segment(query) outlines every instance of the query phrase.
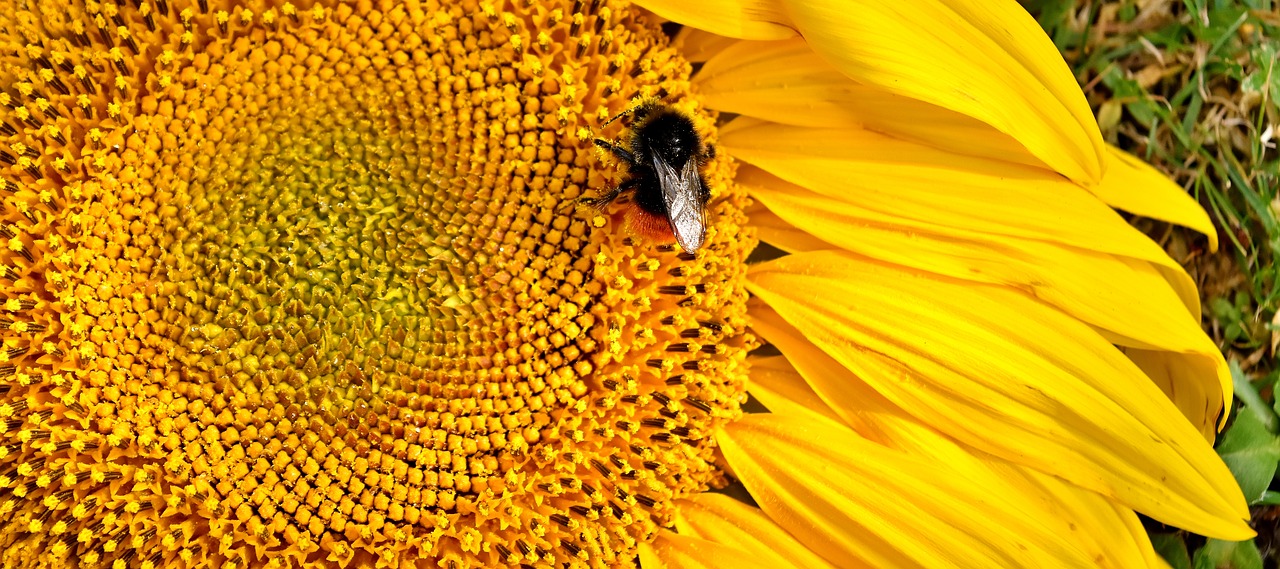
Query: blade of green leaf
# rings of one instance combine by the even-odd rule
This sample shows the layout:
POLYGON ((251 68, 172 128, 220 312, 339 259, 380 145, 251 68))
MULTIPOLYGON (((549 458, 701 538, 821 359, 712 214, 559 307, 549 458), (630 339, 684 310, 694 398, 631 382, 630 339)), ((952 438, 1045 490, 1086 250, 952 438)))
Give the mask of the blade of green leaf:
POLYGON ((1244 405, 1240 413, 1251 413, 1269 434, 1277 430, 1277 417, 1272 408, 1265 403, 1255 387, 1243 373, 1237 360, 1233 359, 1228 363, 1233 383, 1233 390, 1235 394, 1244 405))
POLYGON ((1260 501, 1275 475, 1280 457, 1280 439, 1270 432, 1258 418, 1257 414, 1242 410, 1224 436, 1217 450, 1235 477, 1250 505, 1260 501))
POLYGON ((1191 569, 1191 560, 1185 542, 1180 534, 1154 534, 1150 536, 1152 544, 1157 553, 1174 569, 1191 569))
POLYGON ((1193 559, 1193 569, 1262 569, 1263 565, 1261 555, 1253 541, 1231 542, 1209 539, 1205 546, 1196 552, 1193 559))
POLYGON ((1273 506, 1280 505, 1280 492, 1268 490, 1263 493, 1262 499, 1257 502, 1257 505, 1264 505, 1273 506))
POLYGON ((1280 438, 1274 434, 1278 420, 1272 408, 1264 402, 1254 385, 1243 373, 1237 360, 1231 360, 1229 364, 1235 394, 1243 404, 1240 408, 1234 420, 1216 449, 1237 480, 1246 498, 1251 505, 1259 503, 1264 497, 1280 463, 1280 438))

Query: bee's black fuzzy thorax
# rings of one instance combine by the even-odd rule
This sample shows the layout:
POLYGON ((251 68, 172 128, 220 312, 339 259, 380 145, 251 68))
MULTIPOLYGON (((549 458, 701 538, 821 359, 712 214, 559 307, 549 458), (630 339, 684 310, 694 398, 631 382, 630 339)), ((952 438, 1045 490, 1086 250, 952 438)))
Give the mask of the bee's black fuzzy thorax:
POLYGON ((634 129, 633 149, 642 162, 650 162, 653 154, 662 159, 675 168, 680 169, 701 150, 702 141, 695 129, 694 123, 689 117, 670 108, 663 107, 646 116, 634 129))

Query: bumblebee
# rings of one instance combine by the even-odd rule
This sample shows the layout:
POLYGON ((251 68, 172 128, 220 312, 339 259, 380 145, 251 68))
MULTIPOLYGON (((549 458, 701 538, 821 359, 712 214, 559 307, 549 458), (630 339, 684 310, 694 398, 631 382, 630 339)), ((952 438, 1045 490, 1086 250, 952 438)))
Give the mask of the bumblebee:
POLYGON ((646 100, 634 108, 607 122, 605 126, 625 116, 630 116, 631 123, 625 146, 599 138, 593 140, 596 145, 610 152, 625 163, 629 174, 621 183, 598 197, 584 201, 600 210, 614 201, 625 192, 633 192, 626 213, 628 224, 633 230, 652 238, 666 240, 674 239, 685 252, 693 253, 702 246, 706 231, 705 211, 710 194, 701 172, 702 165, 714 157, 714 147, 703 143, 691 116, 655 100, 646 100))

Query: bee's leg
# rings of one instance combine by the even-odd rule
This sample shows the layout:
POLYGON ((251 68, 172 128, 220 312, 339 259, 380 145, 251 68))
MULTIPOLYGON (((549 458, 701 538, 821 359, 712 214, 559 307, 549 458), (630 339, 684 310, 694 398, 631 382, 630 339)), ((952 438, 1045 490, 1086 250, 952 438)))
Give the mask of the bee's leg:
POLYGON ((702 157, 706 160, 711 160, 715 158, 716 154, 716 148, 713 144, 707 143, 702 157))
POLYGON ((617 186, 596 197, 581 197, 571 200, 567 200, 561 203, 556 209, 557 213, 562 213, 566 210, 576 207, 587 206, 597 211, 601 210, 616 199, 623 192, 634 189, 638 186, 640 179, 632 178, 622 182, 617 186))
POLYGON ((599 210, 611 203, 622 193, 633 189, 638 186, 640 180, 637 178, 632 178, 622 182, 617 186, 594 198, 579 198, 578 202, 583 205, 588 205, 594 209, 599 210))
POLYGON ((602 130, 618 120, 631 114, 632 109, 627 109, 614 116, 601 125, 600 128, 602 130))
POLYGON ((614 122, 626 117, 632 117, 637 120, 644 119, 642 118, 660 105, 657 99, 645 99, 638 104, 623 111, 608 120, 599 128, 603 129, 614 122))
POLYGON ((630 165, 634 166, 638 164, 636 157, 631 152, 624 149, 617 145, 603 139, 598 138, 593 141, 597 146, 610 151, 619 158, 626 162, 630 165))

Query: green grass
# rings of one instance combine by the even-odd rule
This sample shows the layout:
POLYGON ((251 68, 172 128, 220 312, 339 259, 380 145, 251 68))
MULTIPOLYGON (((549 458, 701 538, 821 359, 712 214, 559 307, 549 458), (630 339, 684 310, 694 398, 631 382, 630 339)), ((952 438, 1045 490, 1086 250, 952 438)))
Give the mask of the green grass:
POLYGON ((1280 276, 1275 263, 1280 253, 1280 157, 1276 147, 1280 132, 1280 7, 1271 0, 1022 0, 1066 57, 1084 90, 1107 140, 1147 160, 1168 174, 1199 200, 1217 224, 1222 247, 1209 252, 1205 238, 1187 230, 1137 218, 1133 222, 1158 241, 1193 274, 1205 298, 1204 326, 1233 364, 1238 402, 1231 428, 1219 438, 1218 449, 1252 496, 1257 540, 1240 544, 1209 541, 1152 524, 1153 542, 1174 568, 1277 567, 1280 556, 1280 490, 1275 478, 1280 452, 1280 408, 1274 397, 1280 377, 1276 356, 1280 343, 1280 276))
POLYGON ((1217 222, 1231 264, 1203 250, 1204 243, 1184 234, 1146 225, 1183 261, 1188 262, 1207 286, 1213 335, 1233 354, 1253 365, 1262 363, 1257 351, 1272 352, 1273 318, 1280 304, 1280 288, 1274 261, 1280 252, 1280 204, 1277 200, 1278 167, 1276 141, 1280 136, 1280 115, 1275 100, 1280 91, 1280 12, 1271 0, 1191 0, 1083 2, 1075 0, 1027 0, 1023 3, 1033 12, 1067 58, 1084 88, 1107 140, 1156 164, 1196 196, 1217 222), (1241 275, 1226 274, 1237 268, 1241 275))

